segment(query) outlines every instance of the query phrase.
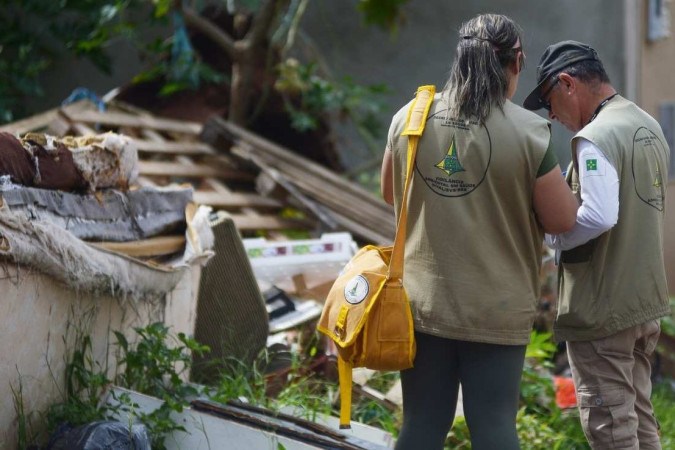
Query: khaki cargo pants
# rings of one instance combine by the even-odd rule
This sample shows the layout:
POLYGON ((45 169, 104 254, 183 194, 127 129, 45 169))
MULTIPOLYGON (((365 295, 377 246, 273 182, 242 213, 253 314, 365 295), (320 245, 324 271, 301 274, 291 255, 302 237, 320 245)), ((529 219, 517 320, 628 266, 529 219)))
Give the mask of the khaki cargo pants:
POLYGON ((582 426, 589 443, 594 450, 628 449, 633 450, 661 450, 658 434, 658 426, 654 417, 650 398, 652 386, 650 378, 651 370, 649 357, 655 349, 660 332, 659 320, 653 320, 628 329, 608 337, 591 341, 568 342, 567 347, 569 360, 577 392, 577 396, 582 426))

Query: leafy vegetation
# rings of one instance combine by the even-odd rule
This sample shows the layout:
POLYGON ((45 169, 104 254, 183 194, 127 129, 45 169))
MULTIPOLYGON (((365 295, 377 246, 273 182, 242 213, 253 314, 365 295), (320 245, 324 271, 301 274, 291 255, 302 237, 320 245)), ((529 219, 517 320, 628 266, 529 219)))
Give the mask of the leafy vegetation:
MULTIPOLYGON (((196 2, 182 2, 170 0, 8 0, 0 4, 0 23, 4 31, 0 38, 0 65, 2 80, 0 84, 0 120, 5 122, 19 118, 27 112, 22 108, 23 99, 44 94, 40 78, 52 67, 57 59, 70 55, 88 59, 105 74, 112 71, 110 49, 112 43, 122 40, 130 42, 144 62, 147 68, 135 77, 136 82, 163 80, 164 85, 158 94, 168 95, 184 89, 195 89, 203 83, 229 83, 230 89, 229 119, 243 125, 263 107, 259 102, 266 99, 276 77, 276 66, 286 60, 289 50, 293 47, 300 23, 310 0, 211 0, 196 2), (201 51, 192 41, 193 32, 210 41, 209 50, 201 51), (213 50, 218 50, 222 55, 213 57, 213 50)), ((294 106, 294 123, 300 130, 312 125, 311 115, 321 106, 332 107, 332 101, 326 102, 325 92, 345 93, 339 103, 350 111, 359 108, 352 100, 362 98, 369 90, 378 91, 380 87, 366 88, 362 93, 353 82, 330 83, 326 79, 322 81, 340 89, 334 90, 326 85, 315 85, 302 96, 307 108, 294 106)), ((358 3, 366 23, 394 30, 401 17, 400 6, 408 0, 371 0, 358 3)), ((314 73, 312 82, 320 80, 314 73)))
POLYGON ((334 112, 342 116, 346 116, 353 120, 357 127, 361 130, 371 130, 376 133, 382 128, 376 117, 383 109, 382 94, 389 92, 387 87, 383 84, 367 86, 358 85, 349 77, 340 82, 330 81, 318 75, 316 63, 302 64, 293 58, 289 58, 278 65, 278 78, 275 84, 275 89, 282 94, 286 110, 291 117, 293 126, 298 130, 303 131, 317 128, 318 124, 317 118, 327 112, 334 112), (292 99, 299 96, 299 101, 295 105, 292 99))
MULTIPOLYGON (((232 361, 223 362, 225 367, 218 381, 202 390, 184 381, 186 371, 190 369, 192 352, 202 353, 209 350, 183 334, 174 337, 162 323, 157 323, 135 330, 138 338, 132 345, 123 334, 116 332, 120 371, 114 379, 117 384, 164 400, 163 406, 151 414, 141 413, 128 396, 123 394, 118 399, 118 407, 100 403, 100 398, 112 382, 106 375, 103 367, 91 358, 91 339, 82 336, 67 367, 67 391, 63 402, 52 406, 47 413, 50 430, 65 422, 74 425, 105 419, 125 411, 135 420, 145 424, 151 436, 153 448, 164 448, 164 439, 170 433, 184 431, 183 427, 171 419, 171 412, 181 412, 196 395, 205 395, 215 401, 225 403, 231 400, 239 400, 276 410, 291 408, 295 415, 311 420, 322 414, 338 414, 337 389, 335 382, 306 369, 318 352, 316 339, 310 339, 304 352, 293 354, 290 369, 282 378, 282 388, 273 393, 269 390, 274 381, 263 369, 273 356, 265 352, 253 367, 232 361)), ((589 448, 580 426, 577 410, 560 410, 556 405, 549 361, 555 349, 548 334, 534 333, 527 351, 527 360, 521 387, 521 405, 517 418, 517 429, 523 450, 580 450, 589 448)), ((385 430, 396 436, 401 425, 401 411, 390 409, 381 403, 364 397, 354 396, 353 419, 385 430)), ((655 386, 653 397, 655 412, 661 424, 663 448, 671 448, 675 442, 675 390, 672 383, 664 382, 655 386)), ((469 430, 463 417, 457 417, 446 441, 446 449, 471 449, 469 430)), ((398 379, 397 372, 377 372, 367 384, 381 392, 387 391, 398 379)), ((15 403, 23 409, 20 386, 15 390, 15 403)), ((27 442, 26 420, 23 414, 22 442, 27 442)))
POLYGON ((81 336, 66 368, 66 390, 63 402, 52 405, 47 412, 48 430, 53 433, 62 424, 76 426, 107 419, 125 411, 146 426, 151 437, 152 448, 163 449, 165 436, 175 431, 184 431, 184 427, 171 420, 171 412, 181 412, 199 392, 193 385, 186 383, 182 376, 191 367, 191 353, 201 353, 208 351, 208 347, 197 344, 194 340, 181 333, 176 337, 170 335, 167 327, 161 323, 154 323, 142 328, 134 328, 139 340, 131 345, 122 333, 115 332, 121 355, 118 362, 123 371, 115 377, 119 386, 157 397, 163 401, 162 406, 151 413, 140 413, 127 394, 117 398, 119 405, 111 405, 101 402, 102 397, 113 381, 108 378, 107 370, 92 358, 91 337, 81 336))
MULTIPOLYGON (((355 166, 345 175, 375 192, 379 190, 379 165, 381 158, 383 127, 379 120, 387 90, 382 84, 364 86, 349 77, 333 79, 327 65, 309 44, 295 54, 302 54, 306 61, 301 63, 289 56, 298 46, 301 22, 310 0, 215 0, 193 1, 154 0, 8 0, 0 3, 0 23, 5 31, 0 37, 0 123, 14 121, 32 113, 26 107, 44 94, 43 80, 60 59, 72 57, 90 60, 101 72, 110 74, 113 67, 111 49, 117 49, 122 41, 135 50, 144 68, 131 80, 163 100, 184 90, 199 91, 209 84, 223 96, 220 106, 229 120, 239 125, 255 128, 266 121, 264 114, 268 114, 284 128, 291 124, 289 133, 271 138, 290 146, 308 136, 331 136, 327 132, 335 121, 354 129, 361 138, 354 148, 363 149, 355 166)), ((393 32, 402 21, 402 6, 409 0, 369 0, 357 2, 356 7, 366 25, 380 27, 393 32)), ((329 155, 336 168, 341 167, 336 157, 333 140, 316 138, 320 141, 316 152, 329 155)), ((169 104, 157 101, 149 104, 169 104)))
POLYGON ((117 1, 101 1, 67 0, 56 2, 48 0, 7 0, 0 4, 0 25, 3 30, 0 41, 0 120, 5 122, 17 119, 27 113, 23 105, 26 98, 44 95, 40 77, 47 73, 57 59, 69 54, 88 59, 103 72, 111 73, 111 59, 106 50, 112 40, 122 37, 136 41, 139 22, 130 19, 137 16, 146 27, 147 4, 139 0, 117 1))

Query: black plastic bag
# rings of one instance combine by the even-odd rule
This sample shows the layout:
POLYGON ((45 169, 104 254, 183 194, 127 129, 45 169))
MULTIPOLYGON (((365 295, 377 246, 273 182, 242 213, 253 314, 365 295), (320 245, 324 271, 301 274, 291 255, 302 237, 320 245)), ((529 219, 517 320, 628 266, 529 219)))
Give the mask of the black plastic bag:
POLYGON ((110 421, 99 421, 76 427, 72 427, 68 425, 61 426, 51 437, 46 450, 151 450, 150 440, 144 425, 140 424, 135 424, 130 427, 120 422, 110 421))

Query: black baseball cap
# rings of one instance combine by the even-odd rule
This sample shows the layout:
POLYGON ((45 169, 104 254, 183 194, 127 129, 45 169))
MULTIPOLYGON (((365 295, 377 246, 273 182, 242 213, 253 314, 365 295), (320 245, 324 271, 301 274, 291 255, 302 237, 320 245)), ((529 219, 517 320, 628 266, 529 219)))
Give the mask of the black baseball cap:
POLYGON ((591 60, 599 60, 597 53, 594 49, 587 45, 576 41, 566 40, 550 45, 541 56, 539 64, 537 67, 537 85, 527 97, 522 105, 529 110, 538 110, 544 106, 541 97, 541 89, 544 83, 554 74, 571 65, 582 61, 591 60))

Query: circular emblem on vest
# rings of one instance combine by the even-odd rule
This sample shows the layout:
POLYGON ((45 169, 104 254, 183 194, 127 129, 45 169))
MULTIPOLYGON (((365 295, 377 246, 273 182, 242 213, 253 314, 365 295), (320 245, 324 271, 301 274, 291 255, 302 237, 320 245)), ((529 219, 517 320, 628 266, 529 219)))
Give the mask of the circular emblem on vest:
POLYGON ((668 174, 665 165, 667 151, 665 146, 654 132, 644 127, 640 127, 636 132, 633 139, 633 149, 631 165, 636 194, 643 202, 660 211, 664 210, 664 200, 668 174), (662 165, 659 160, 663 161, 662 165))
POLYGON ((365 299, 368 294, 369 290, 369 285, 368 281, 363 275, 358 275, 349 280, 344 289, 344 296, 346 301, 351 304, 359 304, 365 299))
POLYGON ((426 133, 430 135, 428 142, 433 142, 431 146, 422 145, 422 140, 415 162, 415 168, 426 184, 432 191, 438 195, 446 197, 459 197, 467 195, 474 191, 485 179, 492 156, 492 143, 489 131, 484 125, 440 116, 433 118, 440 122, 426 133), (444 141, 445 145, 436 145, 444 141))

